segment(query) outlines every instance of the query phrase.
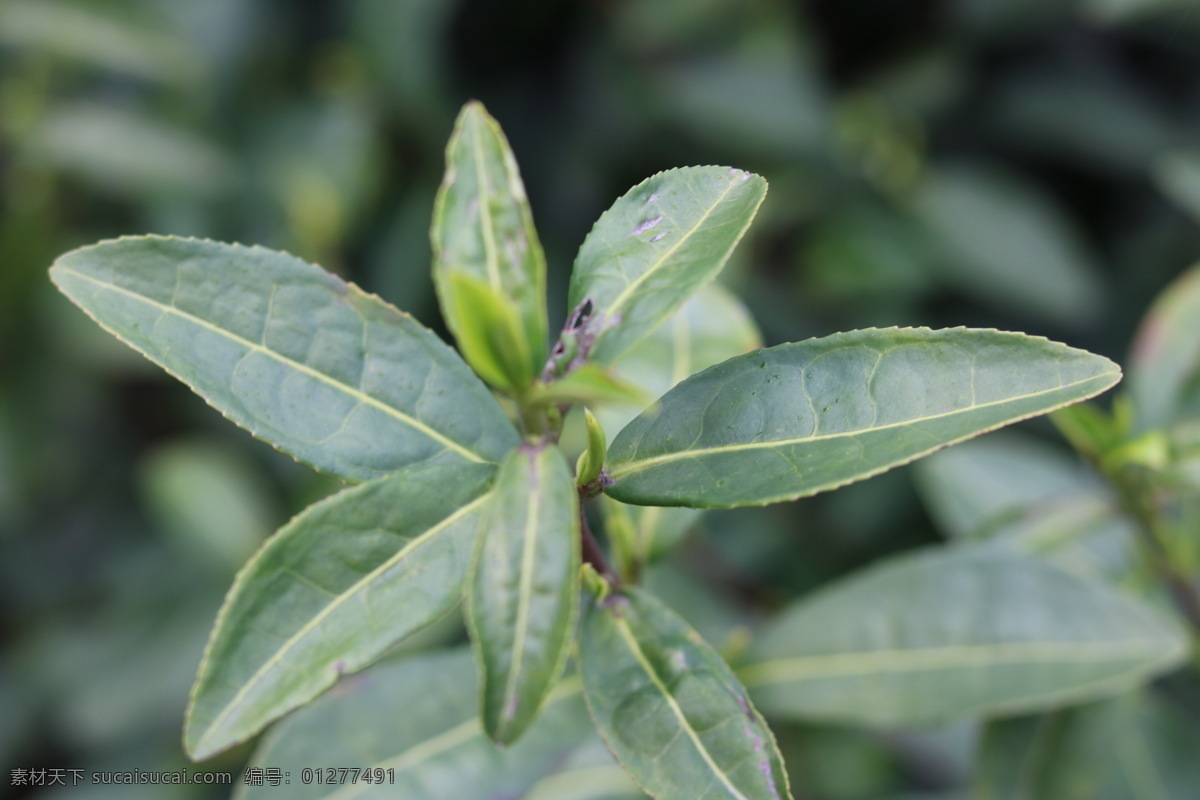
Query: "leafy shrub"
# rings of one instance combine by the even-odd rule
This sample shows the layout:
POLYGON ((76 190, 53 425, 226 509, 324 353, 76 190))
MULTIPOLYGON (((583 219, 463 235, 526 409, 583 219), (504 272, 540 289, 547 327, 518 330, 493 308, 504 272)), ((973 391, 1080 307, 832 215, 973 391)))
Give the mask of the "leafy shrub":
MULTIPOLYGON (((355 485, 306 509, 271 537, 240 572, 218 617, 192 693, 184 741, 194 759, 211 758, 306 704, 270 734, 254 763, 288 777, 298 797, 376 791, 390 797, 551 796, 564 770, 606 763, 589 736, 583 704, 608 749, 637 785, 662 798, 788 796, 783 759, 763 716, 890 726, 1054 710, 1127 692, 1183 662, 1189 639, 1170 614, 1111 585, 1128 567, 1064 570, 1039 557, 1038 523, 1018 485, 1012 502, 988 509, 1003 493, 964 468, 925 472, 931 503, 975 541, 907 554, 829 587, 772 618, 730 664, 668 605, 637 583, 647 564, 668 552, 697 509, 765 505, 841 487, 1011 423, 1075 404, 1115 386, 1122 373, 1112 361, 1038 337, 980 329, 871 328, 762 349, 739 302, 711 284, 752 221, 767 190, 762 177, 724 166, 672 169, 641 182, 604 213, 582 244, 572 276, 567 324, 549 345, 545 261, 514 159, 497 124, 475 103, 459 115, 434 213, 432 240, 437 297, 462 358, 410 316, 309 263, 260 248, 150 235, 108 241, 65 254, 51 270, 57 286, 103 326, 192 387, 227 417, 294 458, 355 485), (446 651, 378 665, 341 692, 320 695, 454 608, 462 599, 475 657, 446 651), (559 441, 572 407, 585 406, 586 445, 573 471, 559 441), (600 498, 613 569, 591 529, 587 507, 600 498)), ((1199 306, 1194 279, 1173 291, 1148 324, 1128 401, 1110 417, 1087 405, 1058 412, 1063 432, 1100 469, 1185 620, 1200 628, 1192 583, 1196 548, 1184 541, 1195 511, 1195 340, 1184 335, 1199 306)), ((1023 723, 990 726, 980 781, 1002 782, 1023 723)), ((1076 547, 1114 517, 1107 505, 1070 537, 1076 547)), ((601 782, 591 797, 637 795, 632 784, 601 782)))

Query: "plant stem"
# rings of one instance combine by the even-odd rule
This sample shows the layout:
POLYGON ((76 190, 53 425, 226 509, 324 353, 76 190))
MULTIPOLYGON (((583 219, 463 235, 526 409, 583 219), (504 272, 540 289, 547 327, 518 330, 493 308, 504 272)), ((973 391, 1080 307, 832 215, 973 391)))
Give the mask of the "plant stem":
POLYGON ((1191 630, 1196 665, 1200 669, 1200 594, 1187 576, 1177 571, 1171 562, 1170 554, 1159 533, 1154 510, 1146 500, 1144 492, 1119 476, 1109 474, 1118 489, 1123 506, 1133 519, 1144 550, 1151 565, 1165 585, 1175 606, 1191 630))
POLYGON ((581 504, 579 512, 581 531, 582 561, 591 565, 601 577, 614 587, 618 585, 619 581, 606 559, 597 541, 591 531, 584 508, 581 504))

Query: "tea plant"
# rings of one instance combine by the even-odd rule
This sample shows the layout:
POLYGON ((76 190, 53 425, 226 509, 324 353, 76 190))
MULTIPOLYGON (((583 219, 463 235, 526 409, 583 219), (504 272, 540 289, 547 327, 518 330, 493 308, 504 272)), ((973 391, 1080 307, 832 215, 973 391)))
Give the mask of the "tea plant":
MULTIPOLYGON (((238 575, 218 616, 192 692, 183 739, 191 757, 204 760, 248 739, 296 708, 313 704, 275 729, 253 762, 291 785, 292 796, 553 797, 555 774, 606 762, 589 737, 582 701, 608 749, 641 789, 660 798, 780 798, 790 795, 783 760, 758 706, 773 715, 894 724, 1043 708, 1111 694, 1177 665, 1187 647, 1176 626, 1156 610, 1106 585, 1003 549, 962 547, 908 556, 832 587, 782 614, 740 655, 738 673, 672 609, 637 583, 643 566, 669 549, 697 511, 789 501, 859 481, 990 430, 1092 397, 1119 382, 1121 371, 1109 360, 1041 338, 992 330, 868 329, 762 349, 740 304, 711 285, 767 194, 762 177, 722 166, 673 169, 651 177, 617 200, 586 237, 574 265, 565 327, 550 346, 544 258, 513 155, 496 123, 474 102, 463 109, 450 140, 431 233, 437 298, 462 357, 410 316, 309 263, 261 248, 149 235, 108 241, 63 255, 50 271, 57 286, 101 325, 179 378, 234 422, 287 454, 354 485, 308 508, 268 539, 238 575), (461 599, 474 655, 453 651, 381 664, 343 692, 317 697, 458 605, 461 599), (573 469, 559 442, 569 410, 585 407, 587 447, 573 469), (613 568, 590 529, 587 506, 600 499, 613 568)), ((599 781, 587 797, 636 795, 630 784, 599 781)), ((240 789, 246 797, 263 790, 261 771, 240 789)))

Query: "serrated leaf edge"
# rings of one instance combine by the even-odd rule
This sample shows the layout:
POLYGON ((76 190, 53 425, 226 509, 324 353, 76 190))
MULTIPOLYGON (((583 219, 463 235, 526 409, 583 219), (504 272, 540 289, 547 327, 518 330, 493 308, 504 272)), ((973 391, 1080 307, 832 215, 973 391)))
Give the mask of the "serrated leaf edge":
MULTIPOLYGON (((359 487, 353 487, 325 498, 305 508, 264 541, 257 551, 238 572, 221 606, 204 650, 185 714, 185 750, 193 760, 203 760, 251 737, 263 727, 292 709, 282 709, 263 720, 254 731, 236 740, 225 742, 213 750, 202 747, 244 697, 251 687, 282 660, 290 648, 314 629, 317 624, 342 603, 439 533, 476 510, 491 498, 492 491, 490 487, 474 500, 460 507, 415 538, 338 596, 286 640, 267 661, 262 664, 195 741, 194 746, 189 745, 188 726, 198 702, 202 683, 210 675, 213 662, 212 655, 220 632, 232 612, 234 601, 250 579, 251 570, 270 546, 301 517, 339 501, 340 496, 347 491, 354 491, 359 487)), ((374 480, 381 481, 396 479, 396 473, 374 480)))
MULTIPOLYGON (((51 279, 64 295, 101 328, 185 385, 227 420, 295 461, 326 474, 331 474, 347 483, 358 482, 299 458, 283 449, 260 431, 243 422, 234 419, 204 391, 196 387, 173 370, 160 363, 101 320, 87 308, 74 300, 56 279, 56 271, 70 274, 111 291, 115 291, 182 317, 298 369, 327 384, 346 391, 349 395, 381 410, 427 435, 475 463, 493 463, 406 414, 321 373, 174 307, 168 306, 112 284, 106 283, 64 266, 60 262, 71 256, 116 243, 144 241, 178 241, 217 245, 286 256, 328 275, 346 287, 348 291, 365 299, 378 302, 381 308, 429 334, 430 339, 461 360, 457 352, 410 314, 400 310, 376 294, 368 292, 315 264, 283 251, 261 246, 219 241, 207 238, 170 236, 147 234, 105 239, 67 252, 56 259, 50 270, 51 279)), ((475 374, 464 362, 463 366, 468 373, 475 374)))
MULTIPOLYGON (((1094 397, 1115 386, 1123 376, 1121 368, 1110 359, 1039 336, 988 328, 959 327, 936 329, 924 327, 873 327, 854 330, 850 333, 904 331, 996 333, 1022 337, 1028 340, 1051 344, 1107 362, 1113 370, 1044 391, 976 405, 950 412, 877 426, 849 433, 831 434, 726 446, 694 451, 681 451, 625 463, 625 468, 610 466, 609 472, 619 493, 619 476, 670 461, 707 455, 849 437, 872 433, 881 430, 905 427, 914 423, 945 417, 1063 390, 1092 381, 1101 381, 1102 385, 1084 395, 1053 406, 1008 419, 998 424, 935 446, 906 458, 848 479, 835 481, 796 493, 788 493, 754 502, 688 506, 681 507, 706 508, 758 507, 811 496, 865 480, 917 460, 937 451, 990 432, 1094 397)), ((793 345, 827 337, 811 337, 793 345)), ((632 505, 643 505, 625 500, 619 500, 632 505)), ((614 447, 619 436, 619 431, 614 438, 614 447)))

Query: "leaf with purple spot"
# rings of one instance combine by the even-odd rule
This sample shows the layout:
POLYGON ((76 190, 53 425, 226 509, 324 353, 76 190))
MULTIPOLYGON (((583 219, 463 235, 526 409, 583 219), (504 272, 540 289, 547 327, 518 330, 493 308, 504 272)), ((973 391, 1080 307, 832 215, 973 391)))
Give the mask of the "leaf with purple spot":
POLYGON ((746 691, 718 654, 682 619, 647 592, 631 588, 588 603, 581 634, 580 669, 589 710, 610 751, 640 786, 659 800, 780 800, 790 797, 784 764, 768 726, 749 701, 746 691))

